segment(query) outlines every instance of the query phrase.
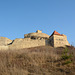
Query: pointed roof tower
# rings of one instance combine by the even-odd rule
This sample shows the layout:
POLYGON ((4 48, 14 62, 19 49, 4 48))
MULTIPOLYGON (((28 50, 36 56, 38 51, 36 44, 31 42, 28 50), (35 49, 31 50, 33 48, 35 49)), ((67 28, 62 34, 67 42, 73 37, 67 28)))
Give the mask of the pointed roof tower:
POLYGON ((59 32, 54 31, 51 36, 56 35, 60 35, 61 37, 61 34, 57 33, 59 32))

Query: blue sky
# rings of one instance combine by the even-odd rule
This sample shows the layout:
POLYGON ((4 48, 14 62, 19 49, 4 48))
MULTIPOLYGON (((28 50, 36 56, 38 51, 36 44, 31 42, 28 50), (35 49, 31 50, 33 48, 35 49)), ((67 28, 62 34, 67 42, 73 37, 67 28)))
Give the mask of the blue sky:
POLYGON ((68 41, 71 43, 69 44, 75 45, 75 0, 0 0, 0 36, 6 37, 10 39, 21 38, 22 38, 25 36, 23 35, 31 32, 34 32, 39 29, 40 30, 42 30, 42 32, 47 34, 50 35, 51 35, 54 30, 55 30, 60 33, 63 34, 67 35, 68 41))

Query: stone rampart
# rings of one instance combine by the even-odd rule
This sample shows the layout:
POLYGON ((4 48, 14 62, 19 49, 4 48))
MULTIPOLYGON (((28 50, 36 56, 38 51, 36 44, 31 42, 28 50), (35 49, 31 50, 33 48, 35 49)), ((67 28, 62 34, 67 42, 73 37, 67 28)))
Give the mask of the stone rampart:
POLYGON ((43 31, 37 30, 36 33, 32 33, 26 34, 25 33, 24 38, 19 39, 21 38, 17 39, 13 40, 13 41, 5 37, 0 37, 0 50, 17 50, 25 48, 29 48, 33 47, 42 46, 50 45, 54 47, 65 47, 65 45, 71 46, 70 45, 67 40, 67 36, 63 34, 62 35, 55 31, 53 32, 51 36, 48 35, 44 33, 41 32, 43 31))
POLYGON ((26 38, 22 39, 15 39, 13 43, 7 47, 10 47, 8 48, 13 50, 16 49, 20 49, 33 47, 42 46, 46 46, 44 45, 48 44, 48 41, 44 39, 39 40, 41 39, 35 39, 26 38))
POLYGON ((8 46, 0 46, 0 50, 8 50, 9 49, 8 46))

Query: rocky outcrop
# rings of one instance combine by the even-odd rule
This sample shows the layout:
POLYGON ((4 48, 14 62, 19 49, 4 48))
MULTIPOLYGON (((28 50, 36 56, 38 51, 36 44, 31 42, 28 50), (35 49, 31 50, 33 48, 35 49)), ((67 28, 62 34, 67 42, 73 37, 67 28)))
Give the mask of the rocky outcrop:
POLYGON ((13 41, 5 37, 0 37, 0 46, 6 46, 12 42, 13 41))
POLYGON ((0 37, 0 50, 8 50, 9 48, 8 49, 8 44, 9 44, 13 41, 5 37, 0 37))

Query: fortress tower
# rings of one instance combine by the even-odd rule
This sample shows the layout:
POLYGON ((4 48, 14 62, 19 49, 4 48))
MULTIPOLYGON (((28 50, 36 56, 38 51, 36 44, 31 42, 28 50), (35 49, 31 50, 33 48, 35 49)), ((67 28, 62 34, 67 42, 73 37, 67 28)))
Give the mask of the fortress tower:
POLYGON ((50 37, 49 40, 50 45, 54 47, 65 47, 66 45, 70 46, 70 45, 67 40, 67 36, 63 34, 59 34, 58 32, 54 31, 50 37))
POLYGON ((44 33, 41 32, 43 31, 38 30, 34 33, 29 33, 24 35, 24 38, 28 38, 35 39, 45 39, 49 38, 49 35, 48 35, 44 33))
POLYGON ((42 31, 38 30, 37 29, 36 33, 42 33, 42 31))

